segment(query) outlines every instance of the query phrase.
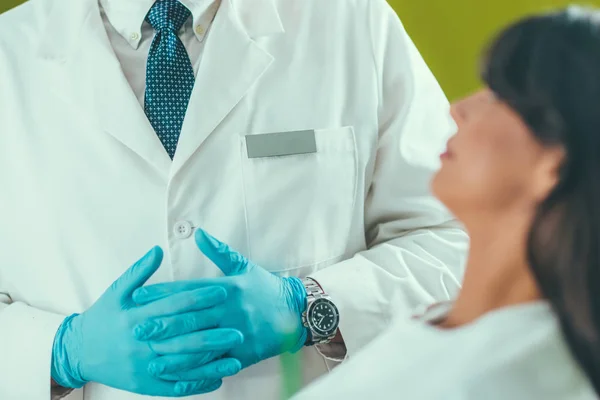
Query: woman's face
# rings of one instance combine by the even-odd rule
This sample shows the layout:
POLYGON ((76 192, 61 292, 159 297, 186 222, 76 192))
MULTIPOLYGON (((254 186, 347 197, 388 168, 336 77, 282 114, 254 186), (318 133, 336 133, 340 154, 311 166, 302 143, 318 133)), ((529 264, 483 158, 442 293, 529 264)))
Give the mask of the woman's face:
POLYGON ((432 188, 436 196, 461 220, 466 223, 474 216, 479 218, 489 215, 506 215, 506 211, 532 211, 548 194, 556 182, 558 169, 560 162, 556 149, 550 149, 539 143, 520 118, 510 107, 498 100, 490 90, 483 90, 451 105, 451 113, 458 126, 458 133, 449 140, 446 153, 441 156, 442 166, 432 181, 432 188))

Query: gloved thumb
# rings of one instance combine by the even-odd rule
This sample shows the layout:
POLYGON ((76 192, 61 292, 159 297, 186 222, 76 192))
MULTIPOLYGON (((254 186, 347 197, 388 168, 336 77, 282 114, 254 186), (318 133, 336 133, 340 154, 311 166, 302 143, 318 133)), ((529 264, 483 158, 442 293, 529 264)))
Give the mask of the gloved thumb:
POLYGON ((239 275, 247 272, 251 264, 243 255, 233 250, 226 244, 220 241, 201 229, 197 229, 195 235, 195 240, 198 247, 203 254, 208 258, 227 276, 239 275))
POLYGON ((130 299, 134 291, 145 283, 157 270, 160 266, 163 258, 163 251, 159 246, 155 246, 147 253, 119 277, 111 286, 110 290, 117 294, 117 295, 122 302, 130 299))

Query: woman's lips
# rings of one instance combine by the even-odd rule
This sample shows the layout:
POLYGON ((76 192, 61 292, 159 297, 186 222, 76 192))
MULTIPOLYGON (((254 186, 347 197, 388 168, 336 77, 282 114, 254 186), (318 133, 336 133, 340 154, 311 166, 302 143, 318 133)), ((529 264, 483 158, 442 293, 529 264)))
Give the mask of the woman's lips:
POLYGON ((445 151, 440 155, 440 159, 445 160, 443 159, 448 159, 452 158, 452 153, 449 149, 445 149, 447 150, 445 151))
POLYGON ((454 154, 451 146, 454 138, 450 138, 447 142, 445 151, 440 155, 440 159, 443 160, 445 160, 453 158, 454 154))

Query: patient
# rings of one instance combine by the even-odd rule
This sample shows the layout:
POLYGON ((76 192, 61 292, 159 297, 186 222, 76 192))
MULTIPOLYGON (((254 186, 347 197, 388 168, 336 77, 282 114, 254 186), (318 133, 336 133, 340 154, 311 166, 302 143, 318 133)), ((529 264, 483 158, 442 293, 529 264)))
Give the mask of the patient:
POLYGON ((505 30, 492 44, 485 58, 482 76, 487 88, 453 105, 452 114, 459 128, 442 157, 442 167, 431 184, 438 198, 462 220, 472 239, 464 287, 454 304, 433 306, 419 320, 398 322, 354 358, 299 395, 296 399, 388 399, 501 400, 596 399, 600 388, 600 12, 571 7, 567 11, 528 18, 505 30))

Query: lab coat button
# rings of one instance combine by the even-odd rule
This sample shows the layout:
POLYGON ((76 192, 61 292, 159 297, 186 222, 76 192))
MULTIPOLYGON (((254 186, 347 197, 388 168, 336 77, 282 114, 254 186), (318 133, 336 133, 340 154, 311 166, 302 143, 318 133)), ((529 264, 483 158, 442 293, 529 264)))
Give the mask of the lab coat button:
POLYGON ((176 238, 181 239, 185 239, 191 236, 192 232, 192 224, 187 221, 179 221, 175 223, 173 231, 176 238))

